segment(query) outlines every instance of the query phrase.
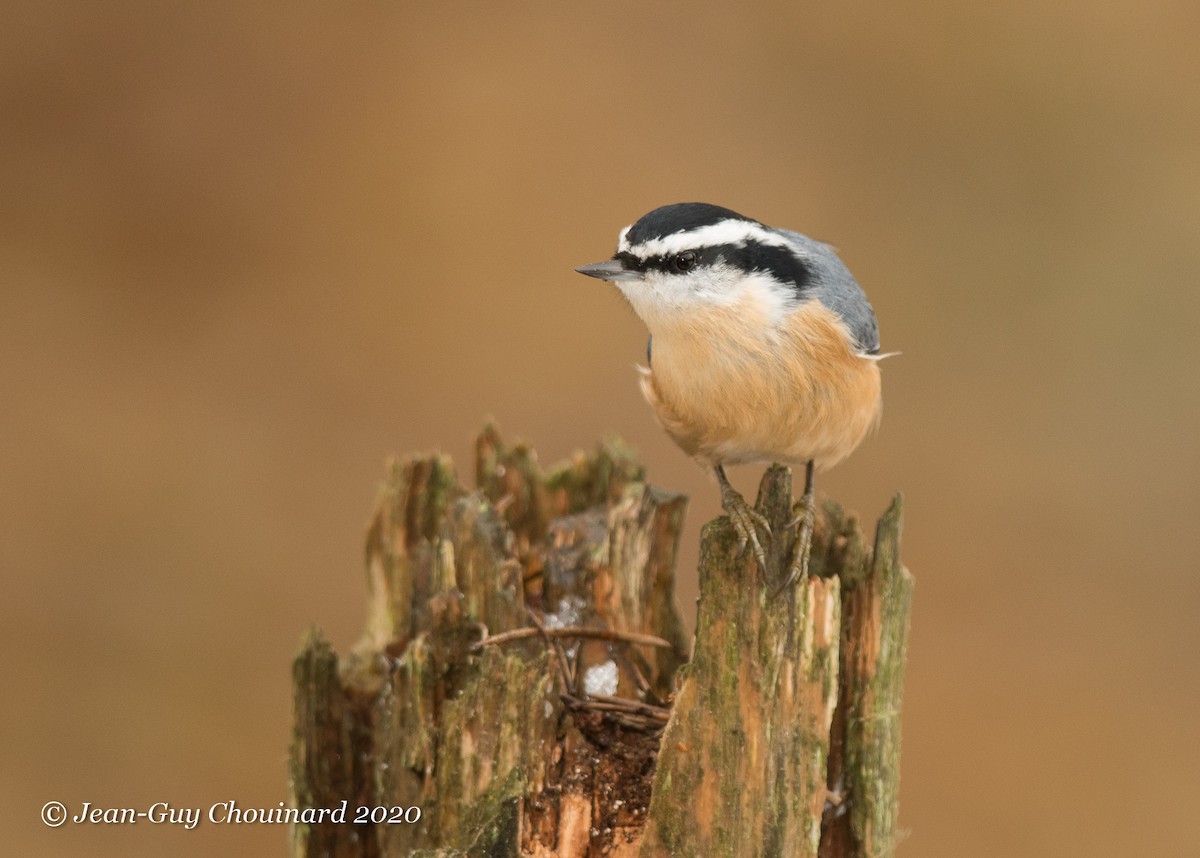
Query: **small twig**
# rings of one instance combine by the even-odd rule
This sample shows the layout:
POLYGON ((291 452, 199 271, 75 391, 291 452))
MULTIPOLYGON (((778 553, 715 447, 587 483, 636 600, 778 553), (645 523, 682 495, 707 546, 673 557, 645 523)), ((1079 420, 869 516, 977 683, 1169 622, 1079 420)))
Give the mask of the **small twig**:
POLYGON ((670 713, 669 709, 631 699, 600 694, 591 694, 587 703, 598 709, 610 711, 620 711, 629 712, 665 722, 669 719, 670 713))
POLYGON ((651 688, 649 682, 637 663, 637 657, 629 657, 626 659, 629 668, 633 675, 634 680, 639 692, 644 695, 651 694, 651 688))
POLYGON ((626 728, 655 735, 661 733, 669 719, 669 710, 632 700, 601 695, 594 695, 605 699, 579 698, 563 692, 560 696, 568 710, 574 712, 596 712, 606 719, 626 728))
POLYGON ((597 694, 593 694, 581 699, 568 694, 560 695, 570 708, 639 716, 660 723, 666 723, 671 715, 669 709, 626 698, 597 694))
POLYGON ((665 722, 661 722, 656 719, 652 719, 639 715, 634 715, 618 712, 606 712, 603 716, 614 721, 622 727, 646 733, 660 733, 665 727, 665 722))
POLYGON ((542 635, 546 642, 555 648, 555 659, 564 688, 571 688, 572 679, 569 662, 560 641, 552 638, 547 633, 547 629, 541 619, 535 611, 527 606, 526 613, 537 632, 542 635))
POLYGON ((664 639, 650 635, 606 629, 571 627, 544 628, 529 627, 507 631, 482 639, 474 644, 475 650, 487 645, 493 645, 543 635, 554 638, 586 638, 613 641, 619 641, 669 649, 672 645, 664 639))

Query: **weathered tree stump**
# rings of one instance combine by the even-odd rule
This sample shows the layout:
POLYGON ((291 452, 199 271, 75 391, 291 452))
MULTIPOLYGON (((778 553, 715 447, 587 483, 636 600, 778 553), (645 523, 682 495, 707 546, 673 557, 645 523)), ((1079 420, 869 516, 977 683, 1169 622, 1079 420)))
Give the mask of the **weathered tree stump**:
POLYGON ((900 500, 882 518, 872 550, 853 519, 827 503, 817 521, 810 577, 773 600, 767 582, 781 576, 790 546, 791 476, 785 467, 768 469, 757 502, 775 532, 765 575, 749 556, 737 557, 735 534, 724 517, 706 525, 702 536, 698 621, 694 651, 682 627, 674 596, 674 566, 686 499, 650 487, 631 453, 614 441, 544 474, 527 446, 505 447, 493 426, 477 440, 476 491, 463 490, 445 456, 391 462, 367 539, 369 606, 366 636, 341 660, 315 630, 309 633, 294 664, 295 720, 290 776, 294 808, 345 809, 345 819, 310 816, 292 828, 295 856, 848 856, 890 856, 896 840, 900 708, 912 578, 899 564, 900 500))

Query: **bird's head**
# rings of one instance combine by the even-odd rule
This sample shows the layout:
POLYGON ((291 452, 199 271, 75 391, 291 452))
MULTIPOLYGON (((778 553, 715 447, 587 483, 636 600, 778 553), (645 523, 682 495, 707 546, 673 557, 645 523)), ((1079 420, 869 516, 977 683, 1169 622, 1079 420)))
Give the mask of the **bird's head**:
POLYGON ((678 203, 657 208, 620 232, 617 251, 611 259, 575 269, 580 273, 609 281, 616 285, 651 330, 690 315, 751 302, 770 320, 780 321, 805 298, 805 291, 811 286, 816 265, 821 263, 794 239, 798 234, 776 230, 726 208, 703 203, 678 203))

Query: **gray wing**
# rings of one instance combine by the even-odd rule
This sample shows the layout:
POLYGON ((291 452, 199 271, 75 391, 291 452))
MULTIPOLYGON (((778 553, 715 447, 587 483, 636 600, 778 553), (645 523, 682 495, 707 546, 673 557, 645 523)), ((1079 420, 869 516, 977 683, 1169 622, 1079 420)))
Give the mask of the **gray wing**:
POLYGON ((880 347, 877 321, 873 310, 865 294, 851 273, 831 246, 790 230, 778 230, 796 244, 810 263, 811 284, 809 288, 813 296, 834 313, 847 325, 860 351, 865 354, 878 354, 880 347))

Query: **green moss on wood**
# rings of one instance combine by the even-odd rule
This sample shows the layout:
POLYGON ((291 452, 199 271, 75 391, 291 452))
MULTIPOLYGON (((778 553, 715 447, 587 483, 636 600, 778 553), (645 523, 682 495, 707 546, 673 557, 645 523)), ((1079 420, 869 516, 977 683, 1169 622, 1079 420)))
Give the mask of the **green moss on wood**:
MULTIPOLYGON (((721 518, 703 528, 700 570, 701 589, 694 658, 682 673, 683 681, 663 742, 642 855, 651 856, 815 855, 818 847, 820 810, 824 797, 825 756, 833 705, 838 643, 838 581, 810 577, 771 601, 769 583, 784 573, 786 558, 781 548, 773 545, 765 578, 749 556, 737 557, 737 539, 727 521, 721 518)), ((770 469, 764 478, 759 504, 776 534, 784 534, 791 512, 789 475, 785 469, 770 469)))
MULTIPOLYGON (((694 659, 682 668, 690 643, 675 606, 673 579, 685 499, 644 486, 642 468, 625 445, 611 441, 545 474, 527 444, 506 445, 491 425, 477 441, 476 492, 458 486, 451 461, 439 455, 392 461, 368 534, 367 565, 371 599, 366 637, 341 661, 315 629, 307 635, 294 665, 295 729, 291 767, 292 795, 299 805, 421 806, 421 822, 402 826, 298 826, 294 832, 294 855, 510 856, 520 854, 521 838, 558 853, 557 801, 571 790, 598 788, 584 806, 603 817, 602 794, 630 793, 587 784, 604 770, 595 764, 622 735, 572 720, 562 704, 563 672, 553 649, 537 638, 477 649, 480 637, 527 624, 527 607, 552 613, 569 603, 579 624, 658 635, 673 645, 652 652, 591 640, 572 648, 576 671, 612 658, 620 667, 622 695, 648 683, 647 700, 666 699, 675 688, 674 709, 662 737, 641 850, 642 856, 805 856, 855 858, 893 854, 899 758, 899 711, 912 581, 899 562, 900 504, 897 498, 868 547, 856 520, 832 502, 822 505, 814 540, 810 576, 774 600, 767 595, 785 572, 792 541, 791 474, 781 467, 766 470, 756 503, 773 525, 765 574, 749 556, 737 556, 737 537, 723 517, 702 528, 701 591, 694 659)), ((578 828, 589 854, 602 855, 606 842, 596 829, 578 828)), ((641 760, 654 760, 653 742, 643 742, 641 760)))
POLYGON ((391 461, 368 532, 366 557, 371 600, 367 634, 354 651, 341 660, 317 634, 306 639, 295 671, 297 736, 292 764, 296 798, 328 807, 347 797, 356 806, 418 806, 423 812, 419 823, 403 825, 296 827, 293 854, 370 855, 515 855, 527 801, 538 796, 538 814, 552 813, 560 788, 564 716, 562 674, 555 651, 539 638, 476 650, 480 637, 528 624, 527 603, 545 611, 540 587, 555 574, 573 582, 582 613, 608 628, 669 637, 677 646, 652 660, 623 644, 591 643, 599 659, 616 658, 624 669, 635 669, 664 696, 688 646, 674 602, 673 571, 685 499, 646 488, 641 467, 623 444, 611 441, 544 476, 530 447, 505 445, 494 427, 487 428, 477 443, 476 492, 458 486, 451 462, 440 454, 391 461), (578 556, 548 560, 556 542, 577 525, 578 556), (611 594, 605 606, 591 604, 594 593, 611 594))
POLYGON ((901 719, 901 706, 913 581, 899 561, 899 544, 902 526, 902 500, 898 495, 879 522, 870 571, 854 591, 854 609, 864 623, 872 617, 877 624, 877 633, 866 637, 874 646, 860 646, 848 667, 853 713, 848 720, 846 741, 851 805, 851 824, 863 856, 889 856, 893 854, 897 830, 901 719))

